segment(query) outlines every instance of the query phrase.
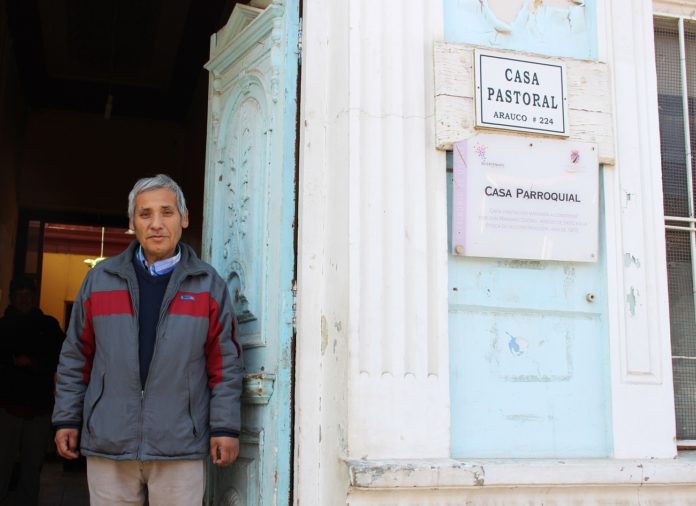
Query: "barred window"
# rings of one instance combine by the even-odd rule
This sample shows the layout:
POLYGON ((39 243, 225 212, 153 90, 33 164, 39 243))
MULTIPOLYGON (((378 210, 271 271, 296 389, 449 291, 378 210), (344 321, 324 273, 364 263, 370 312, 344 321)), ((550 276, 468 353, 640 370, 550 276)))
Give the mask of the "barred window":
POLYGON ((679 18, 656 18, 654 23, 663 191, 672 352, 677 437, 682 447, 696 445, 696 308, 694 291, 696 270, 696 221, 694 211, 694 162, 693 153, 696 143, 696 100, 696 21, 679 18))

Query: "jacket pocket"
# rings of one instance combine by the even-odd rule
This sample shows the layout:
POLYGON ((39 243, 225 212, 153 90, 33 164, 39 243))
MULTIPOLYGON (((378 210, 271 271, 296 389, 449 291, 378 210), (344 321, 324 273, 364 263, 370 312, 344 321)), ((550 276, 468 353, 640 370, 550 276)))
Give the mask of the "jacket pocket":
POLYGON ((199 432, 199 428, 196 422, 195 411, 194 413, 195 408, 193 404, 193 387, 192 382, 194 381, 191 375, 190 368, 187 371, 187 379, 188 401, 188 411, 189 419, 191 424, 193 437, 197 439, 199 432))
POLYGON ((89 407, 89 411, 87 416, 85 425, 88 432, 91 435, 93 431, 92 422, 93 415, 103 396, 105 387, 105 376, 103 373, 100 378, 100 383, 96 397, 93 403, 89 407))

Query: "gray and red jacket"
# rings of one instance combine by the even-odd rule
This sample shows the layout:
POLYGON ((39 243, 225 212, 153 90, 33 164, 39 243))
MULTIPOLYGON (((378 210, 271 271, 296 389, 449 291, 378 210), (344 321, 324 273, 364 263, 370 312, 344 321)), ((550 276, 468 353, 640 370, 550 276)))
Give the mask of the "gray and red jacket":
POLYGON ((134 241, 125 252, 97 264, 86 276, 74 306, 57 373, 56 399, 52 422, 57 427, 81 427, 81 452, 86 455, 105 457, 118 460, 156 460, 201 458, 208 454, 210 434, 238 434, 240 430, 240 402, 243 372, 241 348, 235 337, 236 324, 226 284, 210 265, 200 260, 189 246, 180 243, 181 259, 173 272, 165 293, 159 320, 154 351, 145 387, 141 387, 138 352, 139 327, 138 322, 139 289, 132 259, 138 243, 134 241))

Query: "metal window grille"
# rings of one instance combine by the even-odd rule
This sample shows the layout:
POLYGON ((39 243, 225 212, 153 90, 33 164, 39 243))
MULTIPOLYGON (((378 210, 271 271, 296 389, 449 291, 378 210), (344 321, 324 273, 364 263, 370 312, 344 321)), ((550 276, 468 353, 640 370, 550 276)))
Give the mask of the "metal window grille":
POLYGON ((694 286, 696 286, 696 221, 694 211, 694 165, 693 152, 696 145, 696 36, 696 21, 679 18, 656 18, 654 26, 660 131, 663 193, 664 206, 671 337, 677 437, 681 446, 696 445, 696 310, 694 286))

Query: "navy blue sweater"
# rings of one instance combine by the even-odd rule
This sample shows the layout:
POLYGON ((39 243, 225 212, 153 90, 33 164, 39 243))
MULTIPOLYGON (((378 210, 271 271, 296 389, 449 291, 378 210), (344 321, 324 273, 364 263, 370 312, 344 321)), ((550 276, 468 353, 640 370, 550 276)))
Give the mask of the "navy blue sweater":
POLYGON ((157 328, 164 295, 173 271, 161 276, 154 276, 150 274, 135 255, 133 260, 138 281, 139 289, 139 359, 141 386, 144 388, 154 350, 157 328))

